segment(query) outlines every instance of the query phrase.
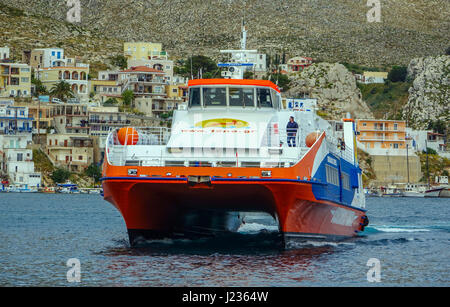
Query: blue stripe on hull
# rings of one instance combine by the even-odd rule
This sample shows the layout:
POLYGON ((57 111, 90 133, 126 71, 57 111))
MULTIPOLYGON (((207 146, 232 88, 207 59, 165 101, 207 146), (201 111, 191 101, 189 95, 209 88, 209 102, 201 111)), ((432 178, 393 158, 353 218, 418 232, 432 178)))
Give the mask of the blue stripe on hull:
POLYGON ((323 186, 312 186, 314 196, 319 200, 325 200, 345 205, 350 206, 355 196, 355 188, 358 188, 358 173, 361 171, 359 167, 354 165, 343 159, 332 154, 328 154, 321 163, 313 177, 313 178, 320 182, 327 183, 326 170, 326 164, 338 170, 339 180, 339 186, 334 184, 328 183, 323 186), (342 174, 344 171, 349 177, 349 182, 350 190, 343 187, 342 178, 342 174), (329 163, 330 159, 336 161, 336 164, 329 163))

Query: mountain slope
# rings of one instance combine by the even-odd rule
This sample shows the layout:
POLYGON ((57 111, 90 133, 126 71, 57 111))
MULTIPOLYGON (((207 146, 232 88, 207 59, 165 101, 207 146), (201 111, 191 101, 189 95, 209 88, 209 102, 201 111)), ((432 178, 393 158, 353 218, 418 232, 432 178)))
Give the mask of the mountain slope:
POLYGON ((68 8, 63 0, 0 0, 0 4, 22 9, 31 16, 19 17, 22 21, 18 29, 15 16, 1 15, 1 25, 14 35, 2 33, 0 43, 4 45, 11 41, 18 45, 29 48, 33 40, 48 45, 60 41, 62 47, 69 48, 72 42, 57 38, 60 32, 67 33, 66 28, 74 34, 75 40, 83 42, 85 35, 90 39, 85 44, 86 52, 95 52, 95 48, 121 52, 120 42, 138 40, 162 42, 171 55, 185 56, 192 53, 217 56, 219 48, 238 47, 241 19, 245 16, 249 32, 249 47, 259 49, 268 53, 285 51, 290 55, 308 55, 331 62, 344 61, 368 65, 397 64, 408 64, 411 58, 441 54, 447 46, 450 33, 450 16, 448 0, 410 0, 382 1, 382 23, 368 23, 366 17, 368 9, 366 0, 282 0, 278 1, 266 0, 150 0, 81 0, 81 38, 77 30, 72 31, 65 21, 68 8), (27 23, 32 24, 33 30, 28 34, 27 23), (25 41, 19 35, 30 36, 25 41))

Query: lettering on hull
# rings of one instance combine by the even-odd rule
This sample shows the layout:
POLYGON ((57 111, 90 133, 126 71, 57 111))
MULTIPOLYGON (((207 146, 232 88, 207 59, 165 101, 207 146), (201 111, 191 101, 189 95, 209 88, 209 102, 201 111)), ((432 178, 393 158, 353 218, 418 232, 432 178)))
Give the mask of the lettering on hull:
POLYGON ((354 221, 357 217, 357 216, 353 211, 341 208, 337 208, 332 210, 331 209, 332 217, 333 215, 331 222, 334 224, 345 226, 352 226, 354 221))

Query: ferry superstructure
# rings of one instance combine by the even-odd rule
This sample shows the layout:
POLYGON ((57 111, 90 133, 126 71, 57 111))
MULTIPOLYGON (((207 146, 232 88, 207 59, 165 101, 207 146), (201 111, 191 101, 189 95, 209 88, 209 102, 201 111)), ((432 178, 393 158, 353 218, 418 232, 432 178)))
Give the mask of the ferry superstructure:
POLYGON ((244 67, 251 65, 249 58, 257 50, 245 50, 246 29, 244 25, 240 50, 222 50, 232 55, 233 62, 218 64, 230 68, 221 74, 228 79, 204 79, 190 80, 188 84, 189 98, 188 105, 173 112, 172 128, 138 128, 126 127, 114 129, 108 134, 102 181, 105 199, 113 204, 121 213, 125 221, 131 245, 138 244, 142 240, 172 237, 191 237, 216 235, 226 231, 236 231, 241 225, 246 212, 267 212, 278 221, 280 234, 284 240, 335 240, 355 236, 368 224, 361 174, 357 159, 355 123, 351 118, 344 119, 344 136, 339 139, 331 125, 316 114, 315 105, 301 105, 290 107, 283 103, 280 89, 271 81, 243 79, 244 67), (289 146, 287 140, 287 123, 292 115, 298 125, 295 137, 295 147, 289 146))
POLYGON ((204 235, 213 235, 219 232, 236 230, 242 221, 242 212, 257 211, 269 213, 277 219, 282 238, 319 239, 340 239, 357 235, 367 223, 361 172, 356 158, 355 124, 352 119, 344 119, 344 139, 339 141, 334 135, 330 124, 318 116, 313 108, 288 109, 284 106, 278 87, 270 81, 258 80, 215 79, 189 80, 189 102, 186 109, 174 111, 172 128, 124 128, 112 130, 108 137, 102 179, 105 199, 113 204, 122 214, 126 223, 131 245, 142 239, 204 235), (296 141, 297 147, 288 147, 286 125, 292 115, 299 126, 296 141))

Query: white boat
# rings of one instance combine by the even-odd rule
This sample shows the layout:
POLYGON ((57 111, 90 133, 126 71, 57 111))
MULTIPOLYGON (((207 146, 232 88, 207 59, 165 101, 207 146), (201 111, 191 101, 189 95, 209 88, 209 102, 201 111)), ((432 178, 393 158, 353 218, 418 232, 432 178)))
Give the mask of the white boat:
POLYGON ((30 188, 26 186, 10 186, 6 188, 5 192, 22 193, 34 193, 38 192, 37 188, 30 188))
POLYGON ((403 191, 402 194, 403 197, 425 197, 425 193, 424 192, 412 191, 403 191))
POLYGON ((447 186, 441 186, 425 191, 425 197, 436 198, 449 198, 450 196, 450 188, 447 186))
POLYGON ((402 192, 402 196, 405 197, 425 197, 426 185, 414 184, 412 184, 408 183, 405 188, 402 192))
POLYGON ((72 194, 79 194, 80 192, 80 190, 78 190, 77 185, 70 182, 68 182, 64 184, 58 184, 57 192, 59 193, 72 194))
POLYGON ((101 189, 90 189, 89 192, 89 194, 101 194, 101 189))

